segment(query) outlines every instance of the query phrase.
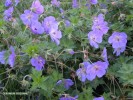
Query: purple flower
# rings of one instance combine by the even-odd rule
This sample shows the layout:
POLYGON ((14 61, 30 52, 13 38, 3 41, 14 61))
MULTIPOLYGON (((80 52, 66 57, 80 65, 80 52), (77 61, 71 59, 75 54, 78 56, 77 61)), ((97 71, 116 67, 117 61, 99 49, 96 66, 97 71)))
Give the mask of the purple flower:
POLYGON ((44 8, 41 4, 39 0, 34 0, 36 1, 33 1, 31 8, 36 14, 42 14, 44 12, 44 8))
POLYGON ((99 30, 103 33, 101 34, 106 34, 108 32, 109 28, 107 25, 107 21, 106 23, 105 21, 100 23, 94 24, 93 23, 92 30, 99 30))
POLYGON ((69 52, 69 54, 73 55, 75 52, 71 49, 69 52))
POLYGON ((90 0, 90 3, 94 5, 98 3, 98 1, 96 0, 90 0))
POLYGON ((104 22, 104 18, 103 14, 99 14, 98 16, 93 18, 93 24, 97 24, 98 23, 99 24, 104 22))
POLYGON ((11 46, 10 48, 11 54, 9 55, 8 62, 11 68, 12 67, 13 67, 15 63, 15 60, 16 56, 14 48, 11 46))
POLYGON ((116 53, 116 57, 117 56, 121 55, 119 54, 125 51, 126 47, 125 46, 123 47, 114 48, 114 50, 113 54, 116 53))
POLYGON ((5 3, 5 7, 8 7, 12 5, 12 0, 6 0, 5 3))
POLYGON ((104 100, 104 98, 102 97, 98 97, 96 98, 92 99, 94 100, 104 100))
POLYGON ((31 31, 36 34, 43 34, 44 32, 44 28, 43 28, 41 23, 37 21, 32 21, 30 27, 31 31))
POLYGON ((86 62, 81 63, 83 64, 82 68, 79 68, 76 72, 77 75, 79 80, 83 82, 87 81, 86 80, 86 71, 87 69, 90 65, 90 63, 86 62))
POLYGON ((60 39, 62 38, 62 34, 60 30, 56 30, 52 28, 49 33, 50 36, 52 41, 56 43, 58 46, 60 43, 60 39))
POLYGON ((65 97, 62 97, 58 100, 77 100, 78 96, 72 97, 68 95, 65 95, 65 97))
POLYGON ((109 37, 108 42, 113 45, 111 46, 114 48, 118 48, 125 47, 127 42, 127 37, 126 33, 122 32, 115 32, 109 37))
POLYGON ((0 52, 0 62, 1 64, 5 64, 5 58, 4 60, 5 51, 1 51, 3 52, 0 52))
POLYGON ((55 0, 51 0, 51 3, 53 6, 60 7, 60 1, 55 0))
POLYGON ((38 20, 38 15, 29 10, 25 10, 24 12, 25 13, 20 16, 20 17, 24 24, 30 26, 31 22, 37 20, 38 20))
POLYGON ((21 0, 15 0, 15 6, 17 6, 20 1, 21 0))
POLYGON ((60 9, 60 13, 62 13, 63 15, 64 11, 61 7, 60 9))
POLYGON ((65 26, 68 27, 71 25, 71 24, 69 20, 65 20, 65 26))
POLYGON ((95 31, 90 31, 88 34, 88 38, 91 46, 95 48, 98 48, 99 47, 98 44, 99 43, 103 42, 102 41, 102 35, 101 31, 97 30, 93 30, 95 31))
POLYGON ((12 19, 12 14, 14 9, 15 8, 11 7, 10 8, 4 11, 4 19, 7 21, 11 21, 12 19))
POLYGON ((67 90, 75 83, 70 79, 62 79, 64 80, 60 80, 57 82, 57 86, 58 85, 64 84, 63 85, 67 90))
POLYGON ((50 17, 46 17, 43 22, 42 24, 44 28, 44 30, 46 33, 50 33, 48 32, 52 29, 50 28, 55 28, 53 29, 58 30, 58 23, 54 17, 52 16, 48 16, 50 17))
POLYGON ((101 55, 101 56, 105 62, 109 65, 108 59, 107 56, 107 50, 105 46, 103 50, 103 51, 101 55))
POLYGON ((78 1, 76 0, 72 0, 72 7, 74 8, 78 8, 79 4, 78 6, 78 1))
POLYGON ((87 76, 86 74, 87 79, 91 81, 96 78, 96 76, 100 78, 104 75, 105 75, 107 67, 108 67, 108 64, 105 62, 97 61, 99 62, 91 63, 93 64, 89 65, 89 68, 88 66, 86 72, 87 76))
POLYGON ((39 71, 42 70, 43 66, 44 68, 45 61, 42 57, 39 56, 32 58, 30 61, 33 67, 34 65, 35 69, 39 71))
POLYGON ((64 18, 65 17, 64 14, 64 10, 61 8, 60 7, 60 12, 62 16, 60 17, 64 18))
POLYGON ((70 54, 73 55, 75 53, 73 49, 66 49, 65 51, 70 54))
POLYGON ((107 25, 109 24, 105 21, 104 20, 103 14, 100 14, 96 17, 94 17, 93 22, 92 30, 99 30, 103 33, 101 34, 106 34, 108 32, 109 28, 107 25))

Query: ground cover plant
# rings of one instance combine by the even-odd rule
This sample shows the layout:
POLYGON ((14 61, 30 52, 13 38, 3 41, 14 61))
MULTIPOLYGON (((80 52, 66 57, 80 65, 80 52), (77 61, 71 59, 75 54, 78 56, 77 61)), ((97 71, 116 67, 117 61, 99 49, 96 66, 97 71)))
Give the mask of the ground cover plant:
POLYGON ((133 0, 2 0, 0 3, 0 99, 11 100, 133 100, 133 30, 133 0))

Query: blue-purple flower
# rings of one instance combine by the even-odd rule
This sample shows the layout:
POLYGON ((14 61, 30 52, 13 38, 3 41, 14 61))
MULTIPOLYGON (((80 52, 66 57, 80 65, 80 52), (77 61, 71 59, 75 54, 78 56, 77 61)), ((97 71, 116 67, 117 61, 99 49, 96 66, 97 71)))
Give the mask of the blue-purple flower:
POLYGON ((65 89, 69 90, 68 89, 75 83, 70 79, 62 79, 64 80, 60 80, 55 84, 58 85, 63 85, 65 89))
POLYGON ((60 43, 60 39, 62 38, 62 34, 60 30, 56 30, 53 28, 52 28, 49 33, 50 36, 52 41, 56 43, 58 46, 60 43))
POLYGON ((108 42, 113 45, 111 46, 114 48, 114 52, 112 53, 116 53, 116 57, 117 56, 121 55, 119 54, 125 51, 127 42, 127 37, 126 33, 122 32, 115 32, 109 37, 108 42))
POLYGON ((5 57, 4 56, 6 51, 1 51, 0 54, 0 62, 1 64, 5 64, 5 58, 4 60, 5 57))
POLYGON ((79 80, 83 82, 85 82, 87 77, 85 76, 87 76, 86 72, 87 68, 91 65, 90 64, 89 62, 83 62, 82 64, 84 65, 76 71, 76 73, 78 77, 79 80))
POLYGON ((11 54, 9 55, 8 62, 11 68, 12 67, 15 65, 15 60, 16 56, 14 48, 11 46, 10 49, 11 54))
POLYGON ((93 30, 95 31, 91 31, 88 33, 88 37, 90 45, 95 48, 98 48, 100 46, 98 44, 102 42, 102 35, 101 31, 97 30, 93 30))
POLYGON ((31 31, 35 34, 43 34, 44 32, 44 28, 43 28, 41 23, 37 21, 32 21, 30 27, 31 31))
POLYGON ((39 71, 42 70, 43 66, 44 68, 45 60, 40 56, 36 56, 38 57, 33 57, 30 61, 33 67, 34 65, 35 69, 39 71))
POLYGON ((108 32, 109 28, 107 25, 109 24, 105 21, 104 20, 103 14, 99 14, 97 17, 94 17, 93 22, 92 30, 100 30, 102 34, 106 34, 108 32))
POLYGON ((99 14, 99 15, 94 17, 93 20, 93 24, 97 24, 98 23, 99 24, 103 22, 104 22, 104 18, 103 14, 99 14))
POLYGON ((104 100, 104 98, 102 97, 96 97, 92 100, 104 100))
POLYGON ((127 42, 127 37, 126 33, 122 32, 115 32, 109 37, 108 42, 113 45, 111 46, 114 48, 125 47, 127 42))
POLYGON ((44 8, 41 4, 39 0, 34 0, 31 7, 32 11, 33 11, 37 14, 42 14, 44 12, 44 8))
POLYGON ((70 49, 69 52, 69 54, 73 55, 75 53, 74 50, 70 49))
POLYGON ((114 50, 113 54, 116 53, 116 56, 119 56, 121 53, 125 51, 126 47, 125 46, 123 47, 114 48, 114 50))
POLYGON ((106 23, 105 21, 100 23, 94 24, 93 23, 92 30, 99 30, 103 33, 101 34, 106 34, 108 32, 109 28, 107 25, 107 21, 106 23))
POLYGON ((72 0, 72 7, 74 8, 78 8, 79 7, 78 2, 77 0, 72 0))
POLYGON ((69 20, 65 20, 65 26, 68 27, 71 25, 71 24, 69 20))
POLYGON ((90 3, 94 5, 98 3, 98 0, 90 0, 90 3))
MULTIPOLYGON (((15 63, 15 60, 16 56, 15 51, 13 47, 14 46, 10 46, 10 54, 8 58, 8 65, 9 63, 10 67, 14 67, 15 63)), ((3 51, 1 52, 0 53, 0 62, 1 64, 5 64, 5 52, 7 51, 3 51)))
POLYGON ((107 50, 105 46, 101 55, 102 59, 109 65, 108 59, 107 56, 107 50))
POLYGON ((94 63, 93 63, 90 65, 89 66, 88 68, 87 66, 86 75, 87 73, 86 78, 91 81, 95 79, 96 77, 96 76, 100 78, 104 75, 105 75, 106 71, 107 67, 108 69, 108 64, 105 62, 98 61, 94 63))
POLYGON ((51 0, 51 3, 53 6, 60 7, 60 1, 56 0, 51 0))
POLYGON ((5 7, 8 7, 12 5, 12 0, 6 0, 5 3, 5 7))
POLYGON ((58 30, 58 23, 54 17, 53 16, 49 16, 45 18, 42 24, 44 28, 44 30, 48 35, 49 33, 51 29, 51 28, 55 30, 58 30))
POLYGON ((14 10, 14 8, 13 7, 9 7, 8 9, 4 11, 4 20, 9 21, 13 20, 12 19, 12 14, 14 10))
POLYGON ((29 10, 25 10, 24 12, 25 13, 20 16, 20 17, 24 24, 30 26, 31 22, 37 20, 38 20, 38 14, 36 14, 29 10))

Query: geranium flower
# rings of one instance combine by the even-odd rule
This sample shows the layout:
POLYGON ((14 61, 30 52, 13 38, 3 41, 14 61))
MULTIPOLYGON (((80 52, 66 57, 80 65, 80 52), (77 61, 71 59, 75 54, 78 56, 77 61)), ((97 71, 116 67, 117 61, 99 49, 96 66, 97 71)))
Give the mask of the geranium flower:
POLYGON ((4 56, 6 51, 1 51, 0 54, 0 62, 1 64, 5 64, 5 61, 4 56))
POLYGON ((108 32, 109 28, 107 25, 107 21, 106 23, 105 21, 100 23, 94 24, 93 24, 92 28, 93 32, 95 30, 100 30, 102 34, 106 34, 108 32))
POLYGON ((65 26, 68 27, 72 24, 71 23, 69 20, 65 20, 65 26))
POLYGON ((77 0, 72 0, 72 7, 74 8, 78 8, 79 7, 78 2, 77 0))
POLYGON ((94 5, 98 3, 98 1, 96 0, 90 0, 90 3, 94 5))
POLYGON ((75 83, 70 79, 62 79, 64 80, 59 80, 56 84, 56 85, 60 85, 63 84, 63 85, 67 90, 75 83))
POLYGON ((58 30, 58 23, 54 17, 53 16, 49 16, 45 18, 44 19, 44 20, 42 24, 44 28, 44 30, 48 35, 49 33, 49 32, 51 29, 52 27, 54 30, 58 30))
POLYGON ((13 67, 15 63, 15 60, 16 56, 14 48, 11 46, 10 48, 11 54, 9 55, 8 62, 11 68, 12 67, 13 67))
POLYGON ((90 63, 86 62, 81 63, 84 65, 76 71, 76 73, 78 77, 79 80, 83 82, 85 82, 87 77, 86 74, 87 76, 86 71, 87 69, 90 65, 90 63))
POLYGON ((6 0, 5 3, 5 7, 8 7, 12 5, 12 0, 6 0))
POLYGON ((34 0, 32 4, 31 9, 37 14, 42 14, 44 12, 44 8, 41 4, 39 0, 34 0))
POLYGON ((111 46, 114 48, 118 48, 125 47, 127 42, 127 37, 126 33, 122 32, 115 32, 109 37, 108 42, 113 45, 111 46))
POLYGON ((45 61, 42 57, 38 56, 37 57, 33 57, 30 61, 33 67, 34 65, 35 69, 39 71, 42 70, 43 66, 44 68, 45 61))
POLYGON ((60 1, 55 0, 51 0, 51 3, 53 6, 60 7, 60 1))
POLYGON ((30 26, 31 22, 34 21, 38 20, 38 14, 36 14, 29 10, 25 10, 23 15, 22 13, 20 17, 24 24, 30 26))
POLYGON ((49 33, 50 36, 52 41, 56 43, 58 46, 60 43, 60 39, 62 38, 62 34, 60 30, 56 30, 53 28, 52 28, 49 33))
POLYGON ((98 48, 100 46, 98 44, 102 42, 102 35, 101 31, 97 30, 93 30, 95 31, 91 31, 88 33, 88 37, 90 45, 95 48, 98 48))
POLYGON ((41 23, 37 21, 32 21, 30 27, 31 31, 35 34, 43 34, 44 32, 44 28, 43 28, 41 23))
POLYGON ((8 9, 4 11, 4 20, 9 21, 13 20, 12 19, 12 14, 14 10, 14 8, 13 7, 9 7, 8 9))
POLYGON ((75 53, 74 50, 70 49, 69 52, 69 54, 73 55, 75 53))
POLYGON ((108 59, 107 56, 107 50, 105 46, 101 55, 102 59, 109 65, 108 59))
POLYGON ((114 48, 114 50, 113 55, 115 52, 117 57, 118 56, 123 52, 125 51, 126 47, 117 47, 119 48, 114 48))
POLYGON ((100 30, 102 34, 106 34, 108 32, 109 28, 107 25, 109 24, 105 21, 104 22, 104 18, 103 14, 99 14, 98 16, 93 18, 93 23, 92 30, 100 30))
POLYGON ((86 78, 91 81, 95 79, 96 77, 96 76, 100 78, 104 75, 105 75, 106 71, 107 67, 108 69, 108 64, 105 62, 98 61, 94 63, 92 63, 91 66, 90 64, 88 68, 87 66, 86 74, 87 74, 86 78))

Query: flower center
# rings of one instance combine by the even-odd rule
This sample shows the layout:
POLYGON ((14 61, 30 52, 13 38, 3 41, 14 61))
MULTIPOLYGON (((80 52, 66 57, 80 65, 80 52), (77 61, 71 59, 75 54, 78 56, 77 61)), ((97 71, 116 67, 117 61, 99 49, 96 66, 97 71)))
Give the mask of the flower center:
POLYGON ((89 37, 91 38, 91 40, 95 41, 95 37, 93 36, 89 37))
POLYGON ((97 29, 99 29, 100 31, 101 28, 99 24, 97 27, 97 29))
POLYGON ((82 73, 86 73, 86 72, 85 68, 82 68, 82 73))
POLYGON ((30 14, 26 17, 29 19, 33 18, 32 17, 32 15, 30 14))
POLYGON ((96 71, 100 69, 99 68, 96 64, 94 67, 94 68, 96 71))
POLYGON ((41 64, 42 64, 42 60, 38 60, 38 63, 41 64))
POLYGON ((119 42, 120 41, 120 37, 118 35, 117 37, 116 35, 115 40, 119 42))

